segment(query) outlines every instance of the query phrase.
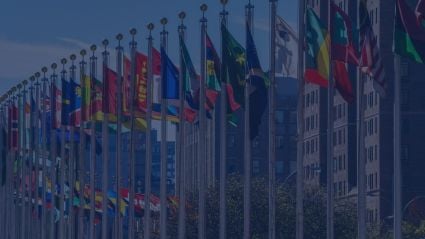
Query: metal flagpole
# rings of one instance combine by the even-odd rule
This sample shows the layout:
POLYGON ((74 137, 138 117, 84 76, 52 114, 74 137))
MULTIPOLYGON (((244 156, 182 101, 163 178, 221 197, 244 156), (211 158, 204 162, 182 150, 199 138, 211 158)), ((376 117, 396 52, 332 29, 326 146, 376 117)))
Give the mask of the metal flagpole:
MULTIPOLYGON (((6 175, 6 206, 7 204, 5 219, 6 224, 5 226, 6 238, 9 239, 10 237, 11 230, 10 226, 11 208, 11 194, 12 196, 11 187, 11 175, 12 173, 10 169, 11 153, 10 147, 11 145, 10 139, 11 135, 10 129, 10 124, 8 124, 8 149, 6 159, 6 168, 7 166, 6 175)), ((10 89, 8 92, 7 108, 8 106, 8 123, 10 120, 11 116, 10 112, 10 108, 12 103, 12 92, 10 89)))
MULTIPOLYGON (((335 87, 334 89, 333 69, 332 54, 332 50, 330 47, 329 52, 329 77, 328 95, 327 134, 327 228, 327 239, 334 239, 334 190, 333 185, 334 181, 333 164, 333 160, 334 150, 333 143, 334 121, 334 116, 333 112, 334 102, 334 95, 335 87)), ((330 26, 331 20, 331 2, 328 5, 328 26, 330 26)))
MULTIPOLYGON (((244 215, 244 234, 243 239, 249 239, 251 236, 250 222, 251 216, 250 210, 251 198, 250 192, 251 190, 251 152, 250 129, 250 98, 249 98, 251 86, 251 77, 249 77, 245 84, 245 93, 244 91, 245 98, 244 121, 244 215)), ((247 6, 245 7, 246 11, 246 20, 251 31, 253 27, 253 7, 250 0, 247 6)))
MULTIPOLYGON (((85 186, 85 179, 86 175, 85 164, 86 154, 85 149, 86 147, 84 119, 83 116, 85 109, 84 105, 82 102, 80 112, 80 126, 79 130, 80 136, 79 134, 80 139, 79 150, 79 164, 78 162, 79 170, 79 204, 78 227, 78 238, 84 238, 85 232, 84 228, 85 226, 85 204, 86 204, 84 196, 85 186)), ((80 62, 80 88, 84 87, 84 78, 86 74, 86 63, 84 59, 86 52, 85 50, 81 50, 80 53, 82 59, 80 62)), ((77 118, 77 115, 74 117, 77 118)), ((78 122, 74 122, 75 124, 78 122)))
MULTIPOLYGON (((11 156, 10 165, 9 169, 11 169, 11 176, 10 180, 11 186, 11 193, 10 191, 11 199, 11 209, 10 216, 12 224, 11 227, 11 236, 16 239, 16 231, 17 223, 16 219, 17 211, 16 213, 17 204, 16 206, 17 196, 17 190, 16 186, 17 175, 15 175, 14 164, 16 160, 16 154, 17 154, 14 142, 15 135, 13 135, 12 138, 11 146, 12 146, 11 152, 11 156)), ((14 110, 15 103, 17 96, 17 91, 16 87, 13 87, 12 90, 12 115, 16 114, 15 113, 15 108, 14 110)), ((13 132, 10 133, 13 134, 13 132)))
POLYGON ((108 190, 109 186, 108 182, 109 178, 109 143, 108 120, 108 116, 107 111, 108 107, 106 97, 108 97, 107 86, 107 82, 106 67, 108 67, 109 53, 107 49, 109 42, 105 39, 102 43, 104 47, 104 50, 102 54, 103 60, 103 86, 102 107, 103 111, 102 134, 102 193, 103 197, 102 198, 102 239, 107 239, 109 235, 108 232, 108 218, 107 214, 108 194, 108 190))
MULTIPOLYGON (((68 121, 70 133, 70 148, 69 161, 69 166, 68 171, 69 169, 70 184, 69 182, 70 188, 70 222, 68 233, 70 239, 75 239, 75 229, 77 228, 76 223, 76 214, 74 208, 74 195, 76 185, 76 181, 78 170, 77 166, 75 140, 75 125, 70 124, 71 121, 68 114, 68 121)), ((76 59, 76 55, 72 54, 70 57, 71 63, 69 77, 71 82, 76 82, 76 67, 74 63, 76 59)))
POLYGON ((29 81, 25 80, 22 83, 23 88, 22 91, 23 113, 22 121, 23 128, 22 137, 23 159, 23 169, 22 173, 25 187, 23 187, 23 198, 22 202, 23 204, 22 218, 24 226, 21 233, 21 238, 25 238, 27 234, 29 226, 30 220, 27 216, 28 212, 31 208, 30 201, 30 180, 28 167, 29 163, 29 149, 27 146, 27 139, 26 141, 27 133, 27 125, 26 112, 27 94, 28 92, 26 87, 29 81), (26 180, 28 177, 28 181, 26 180))
MULTIPOLYGON (((24 157, 24 150, 22 142, 23 142, 23 123, 21 119, 26 118, 21 116, 21 114, 25 114, 22 95, 22 85, 20 82, 17 86, 18 92, 17 97, 18 95, 18 135, 19 133, 18 140, 18 150, 17 157, 20 162, 19 173, 17 170, 18 179, 20 176, 20 187, 21 185, 20 194, 20 204, 19 211, 20 213, 19 218, 21 222, 19 226, 18 238, 22 238, 25 230, 25 223, 21 223, 24 221, 25 207, 24 197, 25 195, 25 185, 24 164, 25 166, 24 157)), ((18 198, 19 192, 19 188, 16 195, 18 198)))
POLYGON ((136 138, 135 125, 135 120, 136 88, 136 56, 137 42, 135 41, 136 29, 130 29, 130 35, 133 37, 130 43, 131 57, 131 65, 130 88, 130 112, 131 116, 130 144, 130 169, 129 192, 129 239, 135 239, 135 177, 135 166, 136 168, 135 159, 135 142, 136 138))
POLYGON ((121 41, 123 38, 123 34, 119 34, 115 37, 118 41, 118 46, 116 47, 117 57, 117 93, 116 91, 117 97, 117 121, 116 144, 116 163, 115 167, 116 171, 116 194, 117 196, 115 212, 115 233, 116 239, 120 239, 122 235, 121 230, 121 217, 120 213, 121 203, 121 194, 120 190, 121 178, 121 144, 122 122, 122 85, 123 77, 122 79, 123 48, 121 45, 121 41))
POLYGON ((208 7, 206 4, 202 4, 200 8, 202 12, 202 17, 200 21, 201 25, 201 64, 200 68, 201 72, 200 78, 199 119, 199 127, 198 150, 198 161, 199 193, 199 212, 198 239, 206 239, 206 187, 207 189, 206 180, 206 162, 207 158, 206 149, 206 112, 205 108, 206 96, 206 36, 207 20, 205 16, 208 7))
POLYGON ((358 169, 357 174, 357 186, 358 192, 357 197, 358 203, 357 207, 358 225, 358 239, 366 239, 366 175, 366 169, 365 167, 366 163, 365 158, 364 131, 364 107, 363 109, 364 99, 363 95, 364 87, 364 81, 363 76, 360 69, 358 70, 357 87, 357 153, 357 165, 358 169))
POLYGON ((43 85, 42 94, 42 147, 42 154, 41 152, 42 160, 42 212, 41 217, 42 215, 41 230, 41 238, 47 238, 47 227, 46 223, 47 215, 47 201, 46 197, 47 189, 47 140, 46 121, 47 113, 46 108, 47 92, 47 82, 48 80, 46 76, 47 67, 42 67, 43 76, 42 81, 43 85))
POLYGON ((269 173, 268 177, 269 183, 269 206, 268 219, 269 223, 268 230, 268 239, 276 239, 276 220, 275 216, 276 204, 275 165, 276 160, 275 137, 275 94, 276 80, 275 76, 276 68, 276 24, 277 0, 270 0, 270 31, 270 73, 269 77, 271 82, 269 90, 269 113, 268 122, 269 126, 268 130, 268 143, 269 141, 268 149, 269 173))
MULTIPOLYGON (((56 179, 57 173, 56 169, 57 157, 57 151, 56 144, 57 146, 56 133, 56 126, 54 121, 57 118, 52 114, 56 114, 56 103, 57 99, 55 93, 55 88, 57 85, 57 76, 56 72, 57 64, 53 63, 51 66, 52 70, 51 81, 50 97, 51 97, 50 103, 51 119, 50 138, 51 142, 50 153, 51 151, 50 158, 51 190, 51 204, 52 206, 50 212, 50 229, 49 233, 51 239, 55 238, 55 217, 56 201, 55 197, 56 191, 56 179), (53 101, 54 98, 56 101, 53 101)), ((63 187, 60 183, 60 189, 62 193, 63 187)), ((60 163, 62 164, 63 157, 61 157, 60 163)), ((63 217, 63 214, 59 214, 60 217, 63 217)), ((58 165, 61 167, 62 165, 58 165)))
POLYGON ((298 19, 299 36, 298 38, 301 43, 298 47, 298 75, 299 81, 298 104, 297 109, 298 113, 297 132, 298 132, 297 153, 297 173, 296 206, 296 239, 304 239, 304 211, 303 207, 304 191, 304 184, 303 182, 304 178, 303 159, 304 155, 302 150, 304 141, 304 93, 305 89, 304 68, 304 51, 303 47, 302 42, 304 42, 305 26, 305 14, 306 4, 305 0, 299 0, 299 21, 298 19))
MULTIPOLYGON (((219 186, 219 236, 220 239, 226 239, 226 168, 227 170, 226 163, 226 150, 227 146, 226 142, 227 126, 227 97, 226 84, 228 83, 223 81, 223 72, 220 78, 222 79, 221 85, 220 106, 219 117, 220 125, 219 123, 220 131, 220 153, 219 186)), ((221 24, 227 25, 227 19, 228 13, 225 8, 228 0, 220 0, 223 8, 220 14, 220 18, 221 24)), ((223 46, 221 41, 221 50, 222 52, 221 57, 223 60, 223 46)))
POLYGON ((39 207, 39 200, 40 194, 39 196, 40 178, 40 153, 41 149, 40 138, 40 118, 39 120, 40 112, 40 84, 39 79, 41 75, 38 71, 35 75, 36 80, 35 85, 36 95, 35 106, 36 110, 34 118, 35 122, 34 123, 34 141, 35 139, 34 145, 36 149, 35 154, 34 164, 35 170, 35 200, 36 224, 35 222, 37 236, 40 237, 41 235, 41 226, 40 219, 41 211, 39 207))
MULTIPOLYGON (((167 160, 168 156, 167 145, 167 107, 168 109, 166 96, 162 94, 164 94, 164 90, 162 90, 161 101, 161 128, 160 165, 160 239, 167 239, 167 201, 166 199, 167 195, 167 160)), ((166 52, 167 46, 167 39, 168 33, 165 29, 165 27, 168 22, 167 18, 161 18, 161 24, 163 25, 163 29, 161 33, 161 46, 166 52)), ((164 74, 165 71, 162 70, 161 79, 161 90, 164 86, 163 85, 166 78, 164 74)))
POLYGON ((402 231, 402 176, 401 153, 401 131, 400 126, 401 114, 400 97, 401 83, 400 60, 400 56, 396 55, 394 57, 394 71, 395 75, 394 98, 394 226, 394 238, 399 239, 403 238, 402 231))
MULTIPOLYGON (((64 205, 65 197, 64 199, 65 184, 64 180, 65 176, 65 160, 66 156, 65 151, 65 146, 66 142, 65 137, 65 126, 61 126, 61 137, 60 144, 61 148, 60 149, 60 165, 59 163, 60 175, 59 186, 60 190, 59 201, 59 214, 58 237, 61 238, 65 238, 64 227, 64 205)), ((61 75, 61 79, 66 79, 66 74, 65 65, 67 61, 64 57, 61 61, 62 67, 61 75)), ((59 86, 58 82, 57 77, 54 81, 55 88, 59 86)), ((70 134, 70 141, 71 143, 72 137, 70 134)), ((62 121, 58 121, 61 125, 62 125, 62 121)), ((70 206, 70 211, 72 210, 72 206, 70 206)), ((68 162, 70 162, 70 158, 68 158, 68 162)), ((56 92, 53 90, 53 95, 56 92)), ((72 189, 71 183, 69 186, 72 189)), ((62 98, 60 102, 64 101, 62 98)), ((56 104, 58 103, 54 102, 56 104)), ((56 133, 55 136, 56 139, 56 133)), ((56 153, 56 149, 55 150, 56 153)))
MULTIPOLYGON (((180 49, 180 64, 181 74, 179 74, 179 123, 179 147, 178 163, 179 165, 178 171, 179 173, 178 182, 179 203, 178 226, 178 239, 185 239, 186 235, 186 184, 185 159, 185 139, 186 123, 184 118, 185 96, 184 92, 185 84, 185 80, 183 77, 183 58, 182 49, 180 49)), ((180 39, 184 41, 185 37, 185 31, 186 27, 183 22, 186 16, 186 12, 179 12, 179 19, 182 21, 178 28, 180 39)))
POLYGON ((31 83, 29 87, 30 101, 30 107, 29 130, 29 157, 28 162, 29 174, 28 172, 29 178, 29 208, 28 208, 26 217, 28 218, 29 222, 27 234, 26 235, 28 239, 33 231, 34 219, 32 211, 36 209, 33 205, 33 199, 35 199, 34 194, 33 177, 33 170, 34 148, 34 144, 33 140, 34 136, 34 116, 33 105, 34 85, 35 77, 31 75, 30 80, 31 83))
POLYGON ((92 51, 92 55, 90 58, 90 88, 91 86, 90 93, 90 105, 88 106, 90 111, 89 115, 90 115, 91 136, 90 137, 90 201, 90 222, 89 220, 90 235, 89 233, 91 239, 95 239, 96 232, 95 221, 95 204, 96 206, 95 197, 95 187, 96 153, 96 121, 94 109, 95 109, 94 103, 96 91, 96 86, 94 86, 96 78, 97 72, 96 73, 97 57, 95 56, 95 52, 97 48, 96 45, 91 45, 90 50, 92 51))
POLYGON ((152 130, 152 110, 153 88, 153 42, 152 31, 154 28, 154 24, 150 23, 147 27, 149 31, 148 42, 148 63, 147 96, 147 106, 146 121, 147 125, 146 136, 146 153, 145 176, 145 183, 144 212, 144 239, 151 239, 151 212, 150 205, 151 183, 152 154, 152 142, 151 138, 152 130))
MULTIPOLYGON (((0 144, 1 148, 0 149, 0 153, 1 163, 3 163, 5 159, 2 157, 4 157, 3 153, 6 149, 4 148, 5 142, 3 131, 6 126, 5 118, 4 118, 6 114, 4 111, 5 95, 0 96, 0 131, 1 129, 0 144)), ((4 197, 6 193, 4 190, 4 185, 1 185, 1 195, 0 216, 0 232, 2 235, 6 235, 5 232, 4 228, 5 222, 5 207, 6 203, 4 197)), ((1 166, 4 167, 4 165, 1 166)))

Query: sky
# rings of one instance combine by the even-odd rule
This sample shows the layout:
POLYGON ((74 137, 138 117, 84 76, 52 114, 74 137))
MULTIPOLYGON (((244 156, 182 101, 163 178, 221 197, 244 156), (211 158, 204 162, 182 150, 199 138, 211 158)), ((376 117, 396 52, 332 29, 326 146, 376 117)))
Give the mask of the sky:
MULTIPOLYGON (((165 28, 169 32, 168 45, 168 52, 171 58, 178 64, 178 38, 177 27, 180 23, 178 16, 178 12, 185 11, 187 16, 184 22, 187 27, 187 44, 195 65, 199 65, 200 53, 200 24, 201 12, 199 8, 202 3, 206 3, 208 7, 206 14, 208 21, 208 32, 218 51, 219 47, 219 12, 223 9, 219 0, 90 0, 74 0, 70 1, 50 0, 1 0, 0 5, 0 95, 21 81, 28 78, 44 66, 49 66, 54 62, 59 63, 60 59, 73 53, 77 53, 82 49, 88 49, 91 44, 99 45, 106 37, 110 42, 109 50, 113 51, 116 45, 115 36, 119 33, 124 34, 123 44, 128 54, 129 30, 134 27, 137 31, 138 51, 147 52, 147 43, 146 38, 148 34, 146 25, 151 22, 155 24, 155 29, 153 33, 155 47, 159 47, 159 37, 162 27, 159 22, 162 17, 168 17, 169 23, 165 28)), ((269 0, 251 0, 254 5, 254 37, 264 69, 268 69, 269 45, 269 0)), ((229 13, 229 30, 242 45, 245 41, 245 6, 249 0, 230 0, 226 8, 229 13)), ((296 29, 297 23, 297 0, 280 0, 278 4, 278 14, 296 29)))

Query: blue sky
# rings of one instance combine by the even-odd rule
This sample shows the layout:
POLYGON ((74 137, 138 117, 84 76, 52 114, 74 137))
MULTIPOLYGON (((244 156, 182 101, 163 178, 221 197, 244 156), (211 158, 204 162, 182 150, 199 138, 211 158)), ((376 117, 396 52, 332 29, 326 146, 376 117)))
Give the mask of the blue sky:
MULTIPOLYGON (((139 51, 146 52, 147 23, 152 22, 157 26, 154 32, 155 46, 159 46, 160 19, 166 16, 169 20, 167 27, 169 34, 169 53, 172 59, 176 60, 178 55, 177 46, 177 27, 179 23, 177 15, 182 10, 188 14, 185 23, 187 27, 187 43, 195 65, 199 62, 199 44, 200 32, 199 21, 201 14, 199 7, 202 3, 208 4, 209 8, 206 14, 208 21, 208 31, 218 49, 219 47, 219 14, 221 7, 218 0, 119 0, 77 0, 69 1, 47 0, 1 0, 0 8, 0 93, 4 92, 12 86, 27 78, 43 66, 48 66, 64 57, 68 57, 72 53, 76 53, 92 44, 99 44, 105 37, 111 41, 111 47, 117 45, 114 40, 117 33, 125 34, 124 45, 128 51, 129 36, 128 32, 130 28, 135 27, 138 31, 137 39, 139 51)), ((263 66, 267 70, 268 64, 269 22, 269 0, 252 0, 254 5, 255 31, 254 36, 263 66)), ((227 7, 229 14, 229 29, 242 44, 245 40, 244 23, 244 7, 247 1, 235 0, 230 0, 227 7)), ((278 8, 278 14, 283 17, 296 28, 297 14, 297 0, 280 0, 278 8)))

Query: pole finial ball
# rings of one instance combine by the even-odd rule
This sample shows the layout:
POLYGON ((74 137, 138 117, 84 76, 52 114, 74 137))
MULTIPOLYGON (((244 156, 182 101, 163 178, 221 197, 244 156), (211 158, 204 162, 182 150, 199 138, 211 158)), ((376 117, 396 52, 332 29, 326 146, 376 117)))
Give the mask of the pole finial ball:
POLYGON ((133 29, 130 29, 130 34, 133 36, 137 34, 137 30, 135 28, 131 28, 133 29))
POLYGON ((42 70, 43 73, 45 73, 49 70, 48 69, 47 67, 43 67, 42 70))
POLYGON ((30 82, 31 80, 32 82, 35 80, 35 76, 31 76, 30 78, 30 82))
POLYGON ((25 80, 21 83, 25 86, 28 84, 28 80, 25 80))
POLYGON ((228 2, 228 0, 220 0, 220 2, 222 5, 226 5, 228 2))
POLYGON ((97 48, 95 44, 93 44, 92 46, 91 44, 91 48, 90 46, 91 51, 96 51, 97 48))
POLYGON ((168 19, 164 17, 164 19, 163 17, 160 21, 162 25, 166 25, 168 23, 168 19))
POLYGON ((105 38, 102 42, 103 46, 106 47, 109 43, 110 42, 106 39, 105 38))
POLYGON ((152 31, 154 28, 154 24, 153 23, 149 23, 147 26, 148 30, 152 31))
POLYGON ((86 53, 86 49, 85 51, 84 49, 80 51, 80 55, 83 56, 85 56, 87 52, 86 53))
POLYGON ((35 75, 36 78, 39 78, 41 76, 40 72, 36 72, 35 75))
POLYGON ((120 33, 121 34, 117 34, 116 38, 119 42, 120 41, 123 39, 123 35, 120 33))
POLYGON ((186 15, 187 14, 183 11, 178 14, 180 15, 178 15, 181 20, 185 19, 186 15))
POLYGON ((22 88, 22 84, 20 82, 17 86, 18 89, 20 90, 22 88))
POLYGON ((203 12, 207 11, 208 7, 206 4, 202 4, 200 7, 201 11, 203 11, 203 12))
POLYGON ((51 66, 51 67, 54 71, 57 67, 57 64, 55 63, 54 62, 51 66))
POLYGON ((71 60, 74 61, 76 60, 76 55, 74 54, 73 53, 70 57, 71 60))
POLYGON ((65 65, 67 62, 66 58, 62 58, 64 59, 61 59, 61 64, 65 65))

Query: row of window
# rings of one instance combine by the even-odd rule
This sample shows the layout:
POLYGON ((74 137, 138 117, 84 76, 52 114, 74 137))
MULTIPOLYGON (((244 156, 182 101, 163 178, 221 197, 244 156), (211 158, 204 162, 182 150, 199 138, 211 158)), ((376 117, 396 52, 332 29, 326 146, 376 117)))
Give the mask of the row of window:
POLYGON ((374 117, 367 120, 366 120, 364 129, 365 131, 365 136, 371 136, 377 134, 378 134, 378 127, 379 129, 378 121, 378 117, 374 117))
POLYGON ((307 132, 311 130, 317 129, 319 126, 318 114, 317 114, 309 116, 305 120, 305 131, 307 132))
POLYGON ((334 121, 342 119, 345 117, 346 117, 347 111, 347 105, 344 103, 340 104, 339 104, 333 107, 334 119, 334 121))
POLYGON ((346 195, 348 191, 347 184, 347 183, 344 179, 343 181, 337 182, 334 183, 334 197, 341 197, 346 195))
POLYGON ((368 189, 371 190, 377 189, 379 188, 378 185, 378 175, 376 172, 368 175, 367 176, 367 181, 368 189))
POLYGON ((379 218, 378 209, 367 209, 367 213, 366 218, 367 223, 374 223, 378 222, 379 218))
POLYGON ((373 92, 368 92, 370 93, 364 96, 366 100, 364 103, 366 104, 365 107, 367 109, 373 108, 374 107, 378 105, 379 98, 379 94, 375 91, 371 91, 373 92))
POLYGON ((373 145, 375 146, 370 146, 366 148, 367 158, 366 163, 369 162, 373 162, 371 161, 377 160, 379 159, 378 154, 378 145, 373 145))
POLYGON ((315 139, 307 140, 307 141, 303 143, 303 154, 307 155, 312 154, 318 151, 319 151, 318 142, 318 138, 313 138, 315 139))
POLYGON ((343 129, 338 129, 338 130, 333 132, 333 144, 334 146, 341 145, 345 145, 346 143, 346 128, 341 128, 343 129))
POLYGON ((304 178, 307 180, 313 179, 318 176, 319 176, 320 170, 320 168, 319 163, 313 163, 304 167, 304 178))
POLYGON ((345 170, 346 168, 346 156, 347 155, 343 154, 336 157, 334 157, 333 162, 333 168, 334 172, 339 172, 337 171, 345 170))
POLYGON ((319 90, 315 90, 308 93, 305 96, 305 108, 307 108, 314 105, 319 103, 319 90))

